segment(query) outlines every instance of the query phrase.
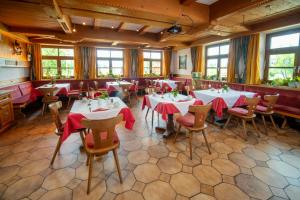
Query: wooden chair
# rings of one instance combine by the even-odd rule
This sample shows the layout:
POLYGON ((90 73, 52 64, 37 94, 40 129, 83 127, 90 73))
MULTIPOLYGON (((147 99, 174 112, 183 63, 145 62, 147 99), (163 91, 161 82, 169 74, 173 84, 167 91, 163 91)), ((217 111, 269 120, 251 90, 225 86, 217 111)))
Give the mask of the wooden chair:
POLYGON ((72 97, 74 99, 79 99, 81 94, 82 94, 83 90, 83 88, 84 82, 82 81, 80 81, 79 86, 79 90, 72 90, 68 92, 68 103, 67 107, 69 107, 72 97))
POLYGON ((132 80, 131 83, 134 85, 131 86, 129 92, 130 90, 130 95, 135 97, 136 100, 138 100, 138 95, 139 85, 139 81, 132 80))
POLYGON ((254 119, 255 119, 256 116, 254 112, 255 112, 256 107, 260 100, 260 97, 255 97, 253 98, 246 98, 246 101, 247 109, 242 108, 238 107, 228 109, 229 117, 226 122, 224 126, 224 128, 226 128, 232 117, 233 116, 234 116, 241 119, 243 125, 244 133, 241 133, 240 135, 243 139, 247 140, 247 132, 246 123, 247 121, 251 121, 257 133, 258 137, 260 137, 260 134, 258 130, 254 119))
POLYGON ((127 85, 123 85, 121 86, 122 90, 122 97, 123 101, 128 101, 126 102, 130 105, 128 106, 131 106, 131 100, 130 89, 131 85, 127 84, 129 85, 125 84, 127 85))
POLYGON ((195 105, 189 106, 189 113, 183 116, 178 117, 176 120, 179 126, 174 139, 174 143, 175 143, 179 132, 182 126, 188 130, 189 143, 190 153, 190 159, 192 159, 192 141, 193 133, 195 132, 199 132, 201 131, 204 137, 206 145, 208 149, 209 154, 211 154, 211 153, 207 139, 205 134, 205 130, 208 126, 204 123, 210 110, 212 106, 211 104, 206 104, 208 105, 195 105))
POLYGON ((178 92, 181 94, 182 94, 185 88, 184 83, 180 81, 181 82, 176 82, 178 92))
POLYGON ((264 105, 257 105, 256 108, 255 113, 257 113, 261 115, 265 129, 265 133, 268 134, 267 127, 265 119, 265 116, 269 116, 272 123, 275 129, 277 128, 277 127, 274 121, 273 116, 272 116, 274 112, 273 108, 277 101, 279 97, 279 94, 275 95, 265 95, 264 98, 265 102, 264 105))
POLYGON ((39 89, 42 94, 43 94, 43 98, 42 100, 43 104, 42 111, 42 117, 47 109, 47 106, 52 103, 58 101, 59 97, 55 96, 54 97, 54 92, 58 89, 55 87, 51 87, 47 88, 41 88, 39 89))
POLYGON ((195 88, 191 85, 188 85, 184 86, 184 87, 187 94, 187 95, 191 95, 190 94, 194 89, 195 88))
POLYGON ((86 128, 92 130, 92 131, 86 134, 84 140, 85 149, 87 154, 87 164, 89 167, 88 179, 87 194, 89 194, 90 190, 91 179, 93 167, 94 156, 99 156, 104 155, 113 150, 113 153, 120 181, 122 184, 122 177, 118 158, 117 149, 120 145, 120 141, 119 141, 117 133, 115 131, 115 126, 122 121, 122 115, 118 115, 117 117, 108 119, 100 120, 96 120, 82 119, 81 124, 86 128))
POLYGON ((51 160, 50 165, 52 165, 58 152, 60 149, 62 142, 62 138, 61 140, 64 130, 64 125, 61 121, 59 114, 59 108, 60 110, 62 106, 62 102, 60 101, 56 101, 58 102, 52 103, 49 106, 49 107, 51 115, 56 127, 55 134, 60 137, 59 138, 53 155, 51 160))

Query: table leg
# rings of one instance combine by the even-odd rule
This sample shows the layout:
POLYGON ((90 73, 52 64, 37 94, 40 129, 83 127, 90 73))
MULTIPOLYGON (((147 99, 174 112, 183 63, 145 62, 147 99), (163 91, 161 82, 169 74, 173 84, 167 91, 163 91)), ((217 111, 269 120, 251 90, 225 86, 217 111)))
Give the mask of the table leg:
POLYGON ((171 134, 175 133, 175 128, 173 127, 175 127, 173 119, 173 114, 168 114, 167 128, 164 134, 163 135, 164 138, 166 138, 170 136, 171 134))

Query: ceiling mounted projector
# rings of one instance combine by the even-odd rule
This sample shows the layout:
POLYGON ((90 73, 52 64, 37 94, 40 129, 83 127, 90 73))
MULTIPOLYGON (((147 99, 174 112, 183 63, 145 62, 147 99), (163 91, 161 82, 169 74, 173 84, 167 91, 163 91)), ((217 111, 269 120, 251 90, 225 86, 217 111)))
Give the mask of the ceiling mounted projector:
POLYGON ((172 34, 178 34, 182 32, 182 27, 179 25, 176 24, 174 25, 167 30, 167 32, 171 33, 172 34))

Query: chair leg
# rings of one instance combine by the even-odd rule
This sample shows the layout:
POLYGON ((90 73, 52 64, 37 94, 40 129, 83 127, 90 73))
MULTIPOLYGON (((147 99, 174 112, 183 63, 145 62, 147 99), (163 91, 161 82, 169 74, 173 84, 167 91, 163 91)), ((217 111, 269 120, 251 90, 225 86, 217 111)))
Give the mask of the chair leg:
POLYGON ((152 126, 153 128, 154 116, 154 110, 152 110, 152 126))
POLYGON ((242 121, 244 132, 243 134, 240 134, 243 139, 246 140, 247 140, 247 134, 246 121, 242 119, 242 121))
POLYGON ((176 141, 181 128, 181 125, 179 124, 177 132, 175 133, 174 144, 176 141))
POLYGON ((53 156, 51 160, 50 165, 54 165, 53 164, 57 154, 60 149, 62 143, 61 138, 62 137, 59 137, 55 150, 53 156))
POLYGON ((223 128, 226 128, 232 117, 232 115, 229 115, 229 116, 223 128))
POLYGON ((263 122, 265 130, 266 135, 268 135, 267 127, 264 115, 261 115, 262 117, 263 122))
POLYGON ((287 118, 284 116, 284 120, 281 126, 281 128, 285 128, 287 122, 287 118))
POLYGON ((189 131, 189 142, 190 156, 191 161, 192 159, 192 132, 189 131))
POLYGON ((121 172, 119 161, 118 156, 116 149, 114 149, 113 152, 114 157, 116 166, 117 168, 118 173, 121 185, 123 182, 121 172))
POLYGON ((69 108, 71 100, 71 96, 69 96, 68 101, 67 108, 69 108))
POLYGON ((90 157, 89 162, 89 168, 88 179, 87 194, 91 193, 90 192, 90 187, 92 175, 93 167, 94 156, 93 153, 90 157))
POLYGON ((43 103, 42 112, 42 116, 44 116, 45 108, 46 107, 46 103, 43 103))
POLYGON ((210 148, 206 137, 205 130, 202 130, 202 134, 203 134, 206 145, 208 149, 209 154, 211 154, 210 148))
POLYGON ((257 136, 260 137, 260 133, 257 128, 254 118, 251 119, 253 120, 251 120, 254 127, 257 133, 257 136))
POLYGON ((148 107, 145 117, 146 120, 150 109, 149 107, 148 107))
POLYGON ((270 118, 273 125, 276 130, 277 128, 277 127, 274 120, 272 115, 270 115, 270 118))
POLYGON ((88 166, 90 161, 90 156, 91 155, 87 154, 86 166, 88 166))

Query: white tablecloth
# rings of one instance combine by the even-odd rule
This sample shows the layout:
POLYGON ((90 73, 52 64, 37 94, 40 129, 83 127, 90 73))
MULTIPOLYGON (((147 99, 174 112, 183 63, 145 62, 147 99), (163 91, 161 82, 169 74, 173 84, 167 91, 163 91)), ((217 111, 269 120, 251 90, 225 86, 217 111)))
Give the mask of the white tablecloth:
POLYGON ((154 80, 155 85, 156 84, 159 83, 160 87, 162 87, 164 83, 168 84, 172 89, 174 89, 178 86, 177 85, 176 83, 179 81, 169 80, 154 80))
POLYGON ((243 91, 238 91, 230 89, 229 90, 228 92, 222 91, 222 89, 218 90, 216 89, 212 90, 199 90, 193 91, 196 98, 202 100, 204 104, 210 103, 210 102, 219 97, 223 99, 227 105, 228 108, 232 108, 235 103, 240 97, 242 95, 246 96, 246 97, 250 98, 254 97, 255 93, 243 91))
POLYGON ((73 113, 79 113, 83 115, 88 119, 95 120, 103 119, 107 119, 115 117, 120 113, 121 109, 127 107, 127 106, 120 98, 116 97, 111 97, 107 100, 102 100, 104 99, 96 100, 86 100, 88 101, 80 100, 76 100, 73 105, 70 112, 73 113), (95 110, 100 108, 103 109, 107 109, 109 110, 95 111, 95 110), (110 103, 112 98, 114 103, 110 103), (90 105, 88 105, 89 103, 90 101, 90 105))
POLYGON ((61 89, 65 88, 68 93, 70 90, 70 83, 57 83, 53 85, 51 84, 45 84, 41 86, 37 87, 37 89, 44 88, 57 88, 57 90, 56 90, 54 95, 58 93, 61 89))
POLYGON ((122 90, 121 86, 127 85, 131 85, 133 84, 127 81, 121 81, 117 82, 115 81, 113 82, 106 82, 106 87, 108 88, 113 87, 115 90, 120 91, 122 90))
POLYGON ((156 109, 154 108, 160 103, 170 103, 174 105, 180 112, 183 116, 184 115, 188 112, 189 106, 194 104, 196 99, 194 98, 188 97, 184 95, 178 94, 178 95, 175 99, 173 95, 174 94, 168 93, 167 94, 161 95, 155 94, 157 95, 148 95, 150 104, 152 109, 156 109), (181 100, 182 102, 179 101, 181 100))

